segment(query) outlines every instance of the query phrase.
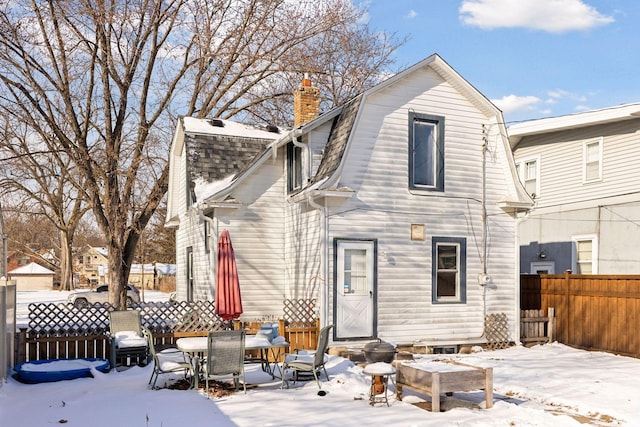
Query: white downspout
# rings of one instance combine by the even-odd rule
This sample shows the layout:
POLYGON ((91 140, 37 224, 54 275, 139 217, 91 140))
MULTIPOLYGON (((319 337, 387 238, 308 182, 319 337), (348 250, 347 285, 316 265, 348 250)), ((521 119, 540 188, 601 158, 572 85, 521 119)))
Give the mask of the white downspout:
POLYGON ((514 312, 516 313, 517 320, 515 322, 515 333, 514 342, 518 345, 522 344, 520 340, 521 333, 520 329, 520 297, 521 292, 520 263, 520 236, 519 229, 520 225, 527 217, 529 213, 526 213, 518 218, 516 213, 515 228, 515 252, 514 273, 517 284, 514 312))
POLYGON ((323 272, 325 279, 320 288, 320 319, 321 327, 328 325, 329 305, 329 292, 328 287, 330 282, 329 278, 328 257, 328 246, 327 242, 328 234, 328 218, 326 206, 316 203, 312 195, 309 195, 307 200, 309 205, 313 208, 318 210, 320 214, 319 222, 320 228, 320 271, 323 272))
POLYGON ((300 134, 295 129, 292 133, 291 140, 294 146, 302 148, 305 152, 304 158, 305 164, 305 173, 306 177, 303 177, 307 179, 311 176, 311 162, 310 149, 308 144, 304 144, 298 141, 297 139, 300 134))
POLYGON ((215 223, 214 219, 204 215, 203 211, 199 210, 200 217, 205 221, 209 223, 209 234, 207 238, 209 239, 208 245, 209 247, 209 268, 210 280, 213 285, 214 286, 210 286, 209 293, 209 300, 213 301, 215 297, 215 281, 217 274, 217 260, 213 258, 217 252, 215 248, 214 232, 217 236, 217 231, 215 227, 215 223))

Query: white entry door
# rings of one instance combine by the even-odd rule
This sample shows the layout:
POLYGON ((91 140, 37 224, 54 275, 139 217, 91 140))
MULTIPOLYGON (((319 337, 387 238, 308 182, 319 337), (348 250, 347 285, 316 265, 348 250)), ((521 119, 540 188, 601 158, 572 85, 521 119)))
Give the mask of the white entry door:
POLYGON ((368 241, 338 240, 336 248, 336 287, 334 291, 335 334, 337 339, 364 338, 372 338, 374 334, 374 314, 375 292, 374 282, 375 274, 375 241, 368 241))

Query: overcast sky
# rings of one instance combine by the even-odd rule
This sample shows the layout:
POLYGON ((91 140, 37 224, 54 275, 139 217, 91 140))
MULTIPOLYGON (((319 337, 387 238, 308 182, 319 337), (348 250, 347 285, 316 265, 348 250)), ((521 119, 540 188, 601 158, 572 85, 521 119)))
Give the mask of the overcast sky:
POLYGON ((637 78, 640 60, 640 1, 636 0, 367 0, 362 3, 369 9, 368 18, 372 28, 396 33, 400 37, 409 36, 410 40, 397 52, 397 65, 404 69, 436 52, 467 80, 502 109, 507 122, 568 114, 640 101, 640 85, 637 78))

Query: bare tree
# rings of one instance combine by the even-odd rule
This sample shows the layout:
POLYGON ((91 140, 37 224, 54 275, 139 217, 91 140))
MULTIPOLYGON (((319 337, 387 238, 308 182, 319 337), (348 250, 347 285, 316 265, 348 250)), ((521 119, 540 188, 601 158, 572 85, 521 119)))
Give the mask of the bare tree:
POLYGON ((363 11, 347 0, 131 0, 92 2, 85 0, 55 1, 18 0, 0 5, 0 101, 5 117, 24 124, 50 143, 49 151, 63 151, 70 161, 70 168, 77 172, 88 203, 105 238, 109 253, 108 270, 111 302, 121 307, 125 305, 125 287, 140 235, 165 195, 168 184, 167 146, 178 114, 229 118, 238 115, 248 118, 257 106, 283 96, 276 84, 306 63, 310 43, 339 28, 357 28, 349 26, 362 17, 363 11))
MULTIPOLYGON (((3 192, 12 192, 15 198, 16 193, 27 200, 31 206, 30 213, 47 220, 57 228, 58 239, 51 239, 52 245, 48 247, 57 249, 59 274, 61 289, 68 290, 72 289, 73 266, 72 251, 72 242, 77 226, 89 208, 82 190, 82 182, 75 179, 73 165, 65 152, 57 149, 57 145, 49 139, 48 135, 38 135, 38 129, 29 128, 15 120, 6 120, 1 134, 2 138, 0 157, 4 166, 0 171, 0 187, 3 192)), ((52 233, 46 233, 50 239, 52 233)))

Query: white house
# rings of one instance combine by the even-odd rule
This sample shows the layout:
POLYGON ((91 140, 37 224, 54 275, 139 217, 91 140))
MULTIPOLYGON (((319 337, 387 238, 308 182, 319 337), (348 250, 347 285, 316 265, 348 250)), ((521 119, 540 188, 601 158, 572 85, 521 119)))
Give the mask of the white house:
POLYGON ((509 138, 523 183, 535 200, 535 207, 519 226, 521 271, 525 273, 547 272, 557 274, 569 270, 577 274, 640 274, 640 250, 637 243, 640 239, 640 194, 639 188, 640 174, 637 164, 640 157, 640 102, 568 115, 523 122, 509 127, 509 138))
POLYGON ((516 219, 532 205, 518 178, 499 110, 436 54, 431 56, 342 105, 306 123, 300 117, 317 112, 317 91, 306 78, 295 94, 297 123, 291 131, 276 133, 255 129, 227 121, 181 118, 172 143, 167 225, 177 229, 177 289, 179 299, 215 299, 216 239, 224 228, 230 231, 239 271, 245 319, 282 315, 283 298, 317 298, 321 324, 333 324, 333 342, 354 343, 379 338, 400 344, 417 342, 433 346, 484 342, 484 315, 503 312, 507 315, 511 338, 517 341, 519 317, 516 219))

